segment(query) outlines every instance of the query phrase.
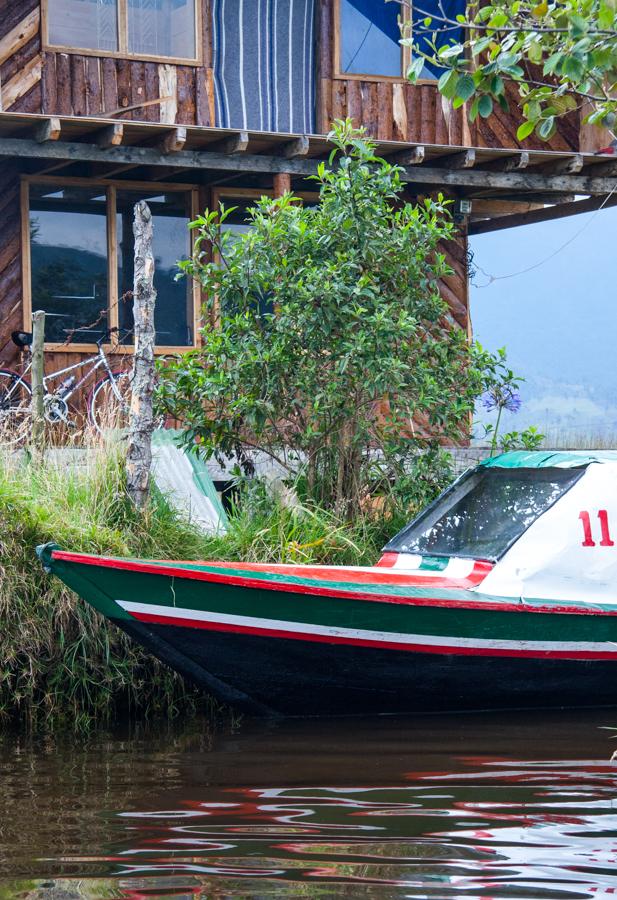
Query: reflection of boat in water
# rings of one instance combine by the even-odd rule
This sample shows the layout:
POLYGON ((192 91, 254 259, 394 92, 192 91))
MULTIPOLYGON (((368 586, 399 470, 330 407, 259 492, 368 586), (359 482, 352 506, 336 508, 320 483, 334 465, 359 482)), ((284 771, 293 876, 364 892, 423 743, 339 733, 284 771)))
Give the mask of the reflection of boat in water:
POLYGON ((408 712, 418 710, 617 704, 617 549, 610 530, 617 515, 617 454, 518 452, 491 459, 466 474, 388 544, 378 565, 366 568, 207 562, 202 563, 129 560, 76 554, 48 545, 38 550, 45 565, 86 600, 168 664, 227 702, 254 712, 304 715, 408 712))
POLYGON ((62 896, 93 898, 272 898, 498 898, 512 900, 610 900, 617 892, 616 766, 606 762, 614 743, 603 726, 615 720, 612 711, 582 710, 344 720, 289 720, 272 724, 246 720, 240 728, 219 726, 213 735, 205 719, 121 729, 120 733, 92 732, 86 742, 60 739, 56 746, 8 734, 0 746, 3 779, 0 797, 3 861, 0 896, 44 900, 62 896), (24 791, 24 772, 37 789, 24 791), (32 889, 35 875, 43 883, 38 892, 32 889))

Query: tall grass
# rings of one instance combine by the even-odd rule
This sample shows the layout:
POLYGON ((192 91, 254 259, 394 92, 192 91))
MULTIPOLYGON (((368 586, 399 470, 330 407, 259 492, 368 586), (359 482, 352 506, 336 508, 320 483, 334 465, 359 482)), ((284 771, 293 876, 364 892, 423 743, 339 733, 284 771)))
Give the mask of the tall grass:
POLYGON ((137 513, 126 496, 121 451, 115 446, 97 446, 82 454, 82 465, 67 465, 67 451, 38 463, 0 452, 0 720, 19 719, 33 724, 70 722, 77 725, 110 720, 116 715, 186 714, 208 701, 73 594, 59 580, 45 574, 33 551, 37 544, 53 540, 66 549, 99 554, 172 559, 208 559, 365 564, 374 562, 384 541, 400 523, 360 520, 352 526, 342 525, 323 511, 305 508, 287 509, 258 487, 247 491, 231 516, 228 535, 208 538, 174 512, 160 495, 155 495, 144 513, 137 513))

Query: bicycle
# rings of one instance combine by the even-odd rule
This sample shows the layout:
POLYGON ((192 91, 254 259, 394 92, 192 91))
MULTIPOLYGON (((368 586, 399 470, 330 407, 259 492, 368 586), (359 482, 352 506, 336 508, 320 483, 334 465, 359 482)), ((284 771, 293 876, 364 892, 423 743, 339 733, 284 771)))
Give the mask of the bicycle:
MULTIPOLYGON (((52 424, 65 423, 69 428, 75 425, 70 419, 69 401, 96 372, 103 369, 106 374, 92 385, 87 403, 88 420, 100 434, 108 427, 125 428, 128 424, 130 404, 131 372, 113 370, 102 345, 120 330, 114 327, 106 330, 96 342, 97 353, 84 360, 44 375, 44 413, 46 421, 52 424), (61 382, 52 390, 50 383, 61 378, 61 382), (88 369, 81 377, 77 377, 76 371, 88 369)), ((22 373, 6 368, 0 368, 0 433, 4 442, 18 442, 23 434, 23 426, 31 414, 32 387, 27 377, 33 364, 31 358, 22 373)), ((31 353, 32 333, 15 330, 11 336, 14 344, 23 352, 31 353)), ((122 338, 131 333, 127 331, 122 338)))

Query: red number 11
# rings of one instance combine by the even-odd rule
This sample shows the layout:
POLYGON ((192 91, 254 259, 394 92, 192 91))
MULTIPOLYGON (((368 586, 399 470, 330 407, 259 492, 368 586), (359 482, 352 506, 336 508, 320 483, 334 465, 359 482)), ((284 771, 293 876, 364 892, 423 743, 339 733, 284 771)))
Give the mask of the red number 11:
MULTIPOLYGON (((601 538, 599 545, 607 547, 615 546, 615 542, 611 539, 610 534, 607 510, 598 510, 598 518, 600 522, 601 538)), ((596 546, 592 536, 592 530, 591 526, 590 515, 588 511, 580 511, 579 517, 583 525, 584 539, 581 546, 586 547, 592 547, 596 546)))

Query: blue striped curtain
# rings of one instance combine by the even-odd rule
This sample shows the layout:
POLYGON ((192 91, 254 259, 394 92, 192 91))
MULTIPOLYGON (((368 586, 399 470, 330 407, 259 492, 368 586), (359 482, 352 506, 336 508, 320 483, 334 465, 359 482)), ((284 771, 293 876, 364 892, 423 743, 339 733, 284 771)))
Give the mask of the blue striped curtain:
POLYGON ((241 128, 274 132, 315 133, 315 55, 314 0, 213 0, 213 36, 216 121, 220 127, 241 128))

